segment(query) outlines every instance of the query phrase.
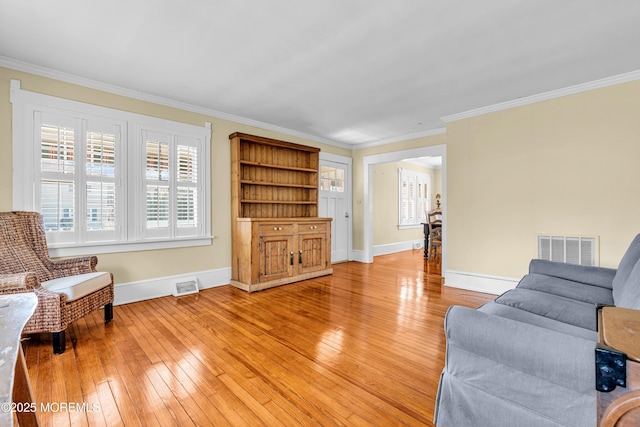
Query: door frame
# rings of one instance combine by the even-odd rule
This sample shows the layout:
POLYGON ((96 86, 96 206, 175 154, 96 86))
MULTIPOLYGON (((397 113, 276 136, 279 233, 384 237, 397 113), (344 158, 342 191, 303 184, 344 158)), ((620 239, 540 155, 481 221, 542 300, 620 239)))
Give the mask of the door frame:
POLYGON ((447 259, 447 229, 448 223, 446 219, 448 213, 446 204, 447 200, 446 157, 446 145, 441 144, 439 145, 429 146, 406 150, 367 156, 363 157, 364 173, 364 195, 363 199, 364 209, 364 242, 362 262, 369 263, 373 263, 373 196, 373 165, 382 163, 397 162, 406 159, 429 156, 442 156, 442 197, 443 222, 442 233, 442 272, 446 271, 447 259))
MULTIPOLYGON (((349 214, 349 219, 347 222, 347 261, 350 261, 354 259, 353 255, 352 228, 353 223, 352 188, 352 166, 353 158, 321 151, 319 157, 320 163, 324 160, 327 161, 344 164, 346 165, 345 181, 345 187, 347 203, 347 207, 349 214)), ((318 181, 318 186, 321 184, 318 181)))

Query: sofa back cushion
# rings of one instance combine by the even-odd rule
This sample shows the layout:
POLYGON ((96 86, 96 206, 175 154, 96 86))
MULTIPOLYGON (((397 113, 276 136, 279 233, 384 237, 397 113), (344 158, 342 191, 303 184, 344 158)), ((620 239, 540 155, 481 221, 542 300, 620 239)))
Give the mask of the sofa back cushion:
MULTIPOLYGON (((640 259, 640 234, 638 234, 631 243, 620 262, 615 276, 612 283, 613 293, 613 298, 616 305, 618 305, 618 301, 622 298, 622 295, 625 291, 628 284, 628 281, 634 268, 640 259)), ((633 286, 631 283, 629 286, 633 286)))

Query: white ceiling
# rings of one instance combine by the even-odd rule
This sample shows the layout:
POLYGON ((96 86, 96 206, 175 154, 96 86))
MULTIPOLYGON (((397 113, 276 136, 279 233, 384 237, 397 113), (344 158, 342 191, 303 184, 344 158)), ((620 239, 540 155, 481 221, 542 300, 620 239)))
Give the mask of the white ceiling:
POLYGON ((323 141, 356 144, 398 138, 444 127, 441 117, 633 71, 640 70, 640 0, 357 0, 187 0, 110 0, 97 2, 84 0, 0 0, 0 56, 142 93, 281 127, 323 141))

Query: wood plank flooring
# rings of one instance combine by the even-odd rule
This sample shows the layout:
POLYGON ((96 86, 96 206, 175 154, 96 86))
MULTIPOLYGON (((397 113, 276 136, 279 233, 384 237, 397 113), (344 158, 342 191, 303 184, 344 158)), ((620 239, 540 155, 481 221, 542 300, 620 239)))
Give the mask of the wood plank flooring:
POLYGON ((442 286, 438 262, 424 262, 421 249, 377 257, 372 265, 352 262, 333 265, 335 274, 250 294, 226 285, 179 298, 167 297, 114 307, 114 321, 104 326, 101 310, 69 326, 65 354, 53 355, 48 334, 34 335, 23 342, 27 364, 37 405, 42 426, 88 425, 165 426, 209 425, 222 426, 390 426, 394 425, 431 426, 438 380, 444 364, 443 316, 450 305, 477 306, 496 297, 442 286))

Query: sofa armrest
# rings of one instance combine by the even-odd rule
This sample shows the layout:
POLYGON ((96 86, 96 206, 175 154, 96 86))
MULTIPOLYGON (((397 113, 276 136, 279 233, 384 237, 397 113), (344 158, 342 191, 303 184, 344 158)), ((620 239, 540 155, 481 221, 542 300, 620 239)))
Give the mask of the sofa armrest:
POLYGON ((517 371, 580 393, 594 393, 595 375, 594 369, 595 357, 595 342, 513 320, 485 313, 461 306, 453 306, 448 310, 445 320, 445 327, 447 342, 447 363, 449 367, 453 354, 459 350, 474 354, 483 359, 488 359, 510 371, 517 371))
POLYGON ((585 266, 556 262, 538 259, 534 259, 530 262, 529 269, 529 273, 534 274, 538 274, 550 276, 590 285, 612 289, 612 283, 617 271, 616 269, 589 266, 585 266))

